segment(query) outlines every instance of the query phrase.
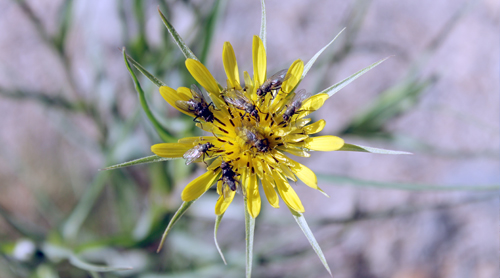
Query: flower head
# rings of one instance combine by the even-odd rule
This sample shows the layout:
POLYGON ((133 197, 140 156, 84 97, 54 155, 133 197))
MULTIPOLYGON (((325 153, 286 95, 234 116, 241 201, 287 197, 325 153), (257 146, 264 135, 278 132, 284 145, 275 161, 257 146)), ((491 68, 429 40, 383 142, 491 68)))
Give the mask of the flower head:
POLYGON ((210 99, 206 100, 195 85, 192 89, 181 87, 175 90, 166 86, 160 87, 160 93, 168 103, 180 111, 194 118, 197 126, 213 135, 209 136, 182 138, 176 143, 163 143, 152 146, 152 151, 160 157, 175 157, 184 156, 187 160, 202 159, 208 165, 207 172, 189 183, 182 192, 182 200, 187 201, 195 200, 216 183, 219 196, 215 209, 217 215, 223 214, 233 199, 237 191, 241 192, 247 203, 248 213, 254 218, 258 216, 261 206, 261 197, 259 193, 259 181, 271 206, 279 207, 278 194, 288 207, 298 212, 304 212, 304 207, 289 182, 300 180, 308 186, 321 191, 317 184, 317 178, 313 171, 289 157, 290 154, 302 157, 310 157, 309 151, 334 151, 340 149, 345 142, 337 136, 311 136, 324 129, 325 121, 321 120, 313 123, 307 116, 321 107, 329 96, 324 93, 310 96, 303 90, 296 90, 304 70, 304 63, 298 59, 287 69, 267 77, 266 53, 262 41, 257 35, 253 37, 253 78, 245 71, 244 82, 240 83, 239 71, 232 46, 228 41, 224 45, 222 58, 227 78, 227 87, 221 87, 203 64, 193 59, 186 59, 186 67, 194 78, 208 93, 210 99))

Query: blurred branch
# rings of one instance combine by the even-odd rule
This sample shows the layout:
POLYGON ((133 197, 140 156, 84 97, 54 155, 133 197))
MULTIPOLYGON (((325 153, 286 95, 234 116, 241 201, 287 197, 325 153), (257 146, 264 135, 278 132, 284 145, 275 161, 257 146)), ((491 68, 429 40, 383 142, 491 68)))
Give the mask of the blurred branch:
POLYGON ((53 95, 55 96, 50 95, 40 92, 32 92, 21 90, 16 90, 12 91, 0 88, 0 95, 11 99, 22 100, 32 100, 46 106, 51 107, 57 108, 70 111, 79 111, 80 106, 74 104, 68 100, 64 97, 59 95, 53 95))
POLYGON ((464 200, 451 202, 431 204, 415 206, 407 206, 399 207, 373 212, 360 211, 359 208, 349 217, 341 218, 331 218, 321 219, 316 222, 321 226, 324 226, 334 224, 347 224, 360 221, 390 218, 414 214, 430 210, 442 210, 451 209, 456 207, 470 204, 490 201, 499 197, 499 194, 491 194, 481 197, 475 197, 464 200))
POLYGON ((22 221, 18 219, 12 215, 1 205, 0 206, 0 214, 10 226, 16 230, 22 235, 35 240, 41 240, 44 236, 44 231, 41 230, 39 226, 35 226, 29 223, 22 221))

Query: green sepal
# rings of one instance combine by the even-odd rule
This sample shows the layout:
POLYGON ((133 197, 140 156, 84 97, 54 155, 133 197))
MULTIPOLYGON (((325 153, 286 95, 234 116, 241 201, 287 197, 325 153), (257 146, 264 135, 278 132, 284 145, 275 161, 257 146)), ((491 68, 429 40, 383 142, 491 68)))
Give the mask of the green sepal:
POLYGON ((409 152, 399 151, 389 150, 376 148, 363 146, 359 145, 345 143, 338 151, 346 151, 365 152, 379 154, 387 154, 398 155, 413 154, 409 152))
POLYGON ((130 74, 134 82, 136 91, 137 91, 141 105, 148 118, 152 124, 154 128, 160 137, 164 142, 176 142, 176 139, 172 137, 168 131, 163 127, 153 114, 148 105, 146 100, 145 95, 135 74, 130 66, 124 47, 122 51, 125 63, 130 74))
POLYGON ((265 0, 261 0, 261 25, 260 32, 259 36, 264 45, 264 49, 266 49, 266 40, 267 32, 266 17, 265 0))
POLYGON ((314 250, 318 256, 320 260, 330 275, 330 276, 334 277, 333 276, 327 262, 325 257, 318 243, 315 238, 306 221, 302 213, 296 211, 288 207, 296 221, 299 226, 308 240, 314 250))
POLYGON ((158 11, 161 17, 164 24, 168 30, 174 40, 186 58, 187 60, 188 58, 193 59, 199 61, 199 60, 185 43, 181 37, 170 23, 163 14, 159 8, 158 7, 158 11))
POLYGON ((325 50, 333 43, 346 28, 343 28, 331 41, 314 55, 308 62, 304 67, 303 74, 302 72, 301 80, 304 78, 317 59, 322 53, 325 50))
POLYGON ((197 199, 195 199, 195 200, 187 202, 183 202, 179 208, 171 219, 165 230, 163 234, 159 245, 157 249, 157 253, 160 252, 165 241, 166 237, 168 233, 174 225, 182 216, 187 210, 197 199))
POLYGON ((158 87, 165 86, 166 86, 166 84, 149 72, 141 65, 130 56, 127 54, 126 53, 126 58, 132 63, 137 70, 138 70, 146 77, 158 87))
POLYGON ((245 205, 244 207, 245 213, 245 230, 246 252, 246 278, 251 278, 252 265, 253 257, 253 246, 254 240, 255 222, 255 218, 254 218, 250 215, 248 211, 248 207, 246 197, 244 201, 245 205))
POLYGON ((222 215, 217 215, 215 223, 214 234, 214 241, 217 249, 225 265, 227 265, 227 263, 223 254, 219 246, 217 239, 217 234, 220 223, 224 214, 220 214, 222 215))
POLYGON ((329 95, 329 97, 330 97, 352 82, 356 79, 362 75, 375 67, 389 58, 390 57, 387 57, 359 71, 339 82, 335 84, 320 92, 321 93, 325 93, 329 95))
POLYGON ((140 164, 145 164, 150 163, 159 162, 177 159, 179 159, 182 157, 169 158, 163 157, 156 155, 151 155, 153 156, 149 156, 141 158, 126 162, 110 166, 105 168, 99 169, 100 171, 109 170, 119 169, 120 168, 127 167, 140 164))

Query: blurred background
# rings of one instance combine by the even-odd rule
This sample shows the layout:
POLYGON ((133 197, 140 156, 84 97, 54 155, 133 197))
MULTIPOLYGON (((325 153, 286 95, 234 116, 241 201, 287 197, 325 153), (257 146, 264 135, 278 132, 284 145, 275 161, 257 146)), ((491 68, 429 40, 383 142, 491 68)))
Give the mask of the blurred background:
MULTIPOLYGON (((164 27, 157 11, 158 6, 199 58, 222 84, 226 82, 221 57, 223 42, 232 42, 241 70, 251 71, 251 41, 260 29, 260 1, 164 1, 0 0, 0 223, 0 277, 243 277, 245 264, 244 215, 241 199, 233 202, 223 218, 217 238, 229 264, 225 267, 213 243, 215 191, 210 191, 197 201, 171 231, 161 254, 155 254, 162 233, 181 202, 180 193, 184 185, 202 172, 201 165, 185 166, 183 159, 99 172, 99 168, 151 155, 150 145, 162 142, 143 112, 120 49, 125 46, 129 55, 171 87, 188 86, 194 82, 185 69, 183 56, 164 27), (133 270, 111 271, 128 266, 133 270)), ((305 207, 305 216, 327 259, 335 277, 384 277, 407 278, 444 277, 498 277, 499 169, 499 44, 500 2, 493 0, 471 1, 369 1, 286 1, 268 0, 267 5, 267 34, 268 74, 286 68, 296 59, 307 61, 345 26, 345 32, 322 54, 300 87, 316 93, 386 56, 392 57, 336 94, 312 118, 328 121, 323 133, 341 136, 351 143, 412 152, 412 156, 394 156, 347 152, 315 153, 303 162, 318 174, 319 186, 332 197, 328 198, 300 183, 294 185, 305 207)), ((286 208, 274 209, 264 201, 261 214, 256 220, 253 277, 330 277, 286 208)), ((159 94, 156 86, 136 71, 150 107, 164 127, 177 138, 200 134, 189 119, 168 106, 159 94)))

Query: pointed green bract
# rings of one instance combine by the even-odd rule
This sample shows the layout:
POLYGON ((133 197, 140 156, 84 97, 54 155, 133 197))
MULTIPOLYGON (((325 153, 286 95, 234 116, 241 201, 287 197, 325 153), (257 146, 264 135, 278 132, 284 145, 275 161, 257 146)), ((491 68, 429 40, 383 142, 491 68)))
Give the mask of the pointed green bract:
POLYGON ((158 10, 164 24, 173 38, 180 49, 186 58, 190 58, 199 61, 199 60, 194 54, 189 47, 185 44, 183 40, 174 28, 159 9, 158 10))
POLYGON ((217 236, 218 228, 222 219, 222 218, 224 214, 220 214, 222 215, 217 215, 215 223, 214 234, 214 239, 216 247, 225 265, 227 265, 227 263, 223 254, 220 248, 217 240, 217 236))
POLYGON ((266 38, 267 34, 266 17, 265 0, 261 0, 261 22, 260 35, 259 35, 261 40, 262 40, 264 47, 265 50, 266 48, 266 38))
POLYGON ((244 205, 245 215, 245 227, 246 255, 246 278, 251 278, 252 265, 253 255, 254 229, 255 231, 255 218, 254 218, 249 214, 248 209, 246 197, 244 201, 245 207, 244 205))
POLYGON ((349 84, 356 79, 362 75, 375 67, 389 58, 390 57, 387 57, 357 72, 345 79, 335 84, 320 92, 319 94, 324 93, 328 94, 329 96, 330 97, 349 84))
POLYGON ((367 187, 389 189, 405 190, 414 191, 495 191, 500 190, 500 185, 474 185, 448 186, 444 186, 428 184, 418 184, 396 183, 381 182, 356 179, 348 177, 341 176, 337 176, 326 174, 321 174, 317 174, 318 179, 319 179, 337 184, 339 183, 346 184, 350 184, 354 186, 361 187, 367 187))
POLYGON ((138 70, 146 77, 158 87, 165 86, 166 86, 166 84, 156 77, 150 73, 141 65, 131 57, 127 54, 126 57, 134 66, 137 70, 138 70))
POLYGON ((380 154, 390 154, 394 155, 409 154, 413 154, 409 152, 399 151, 397 151, 382 149, 352 144, 344 143, 344 145, 337 151, 349 151, 364 152, 380 154))
POLYGON ((333 276, 327 262, 325 257, 320 247, 308 225, 302 213, 298 212, 294 210, 289 207, 289 209, 291 212, 296 221, 303 232, 322 263, 331 276, 333 277, 333 276))
POLYGON ((187 202, 183 202, 170 221, 162 236, 160 243, 157 249, 157 252, 160 252, 165 241, 166 237, 168 233, 174 225, 182 216, 187 210, 197 199, 195 199, 195 200, 187 202))
POLYGON ((134 82, 135 88, 138 94, 141 105, 148 118, 152 124, 158 134, 163 141, 168 142, 175 142, 176 140, 170 134, 159 122, 155 117, 149 107, 146 100, 144 92, 141 87, 139 82, 128 61, 126 52, 124 47, 122 51, 125 62, 128 70, 134 82))
POLYGON ((301 79, 302 80, 306 75, 317 59, 322 53, 325 50, 332 44, 345 29, 344 27, 330 42, 313 56, 308 62, 305 66, 303 72, 301 79))
POLYGON ((112 170, 131 166, 141 164, 145 164, 150 163, 159 162, 177 159, 179 159, 182 157, 168 158, 162 157, 155 155, 151 155, 153 156, 149 156, 141 158, 126 162, 118 164, 101 169, 98 170, 102 171, 107 170, 112 170))

